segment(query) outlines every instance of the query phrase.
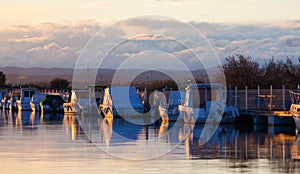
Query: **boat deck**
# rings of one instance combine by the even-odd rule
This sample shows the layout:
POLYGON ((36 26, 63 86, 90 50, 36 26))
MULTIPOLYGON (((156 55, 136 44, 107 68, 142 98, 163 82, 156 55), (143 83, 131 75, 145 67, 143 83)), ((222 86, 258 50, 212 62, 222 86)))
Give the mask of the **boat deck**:
POLYGON ((256 115, 263 116, 271 116, 286 117, 292 117, 292 113, 291 115, 290 111, 284 111, 280 110, 282 111, 265 110, 241 110, 239 111, 241 115, 254 115, 258 116, 256 115))
POLYGON ((254 124, 266 124, 274 126, 281 125, 295 125, 292 114, 291 115, 290 111, 281 111, 263 110, 240 110, 241 116, 242 117, 248 117, 252 118, 254 124))

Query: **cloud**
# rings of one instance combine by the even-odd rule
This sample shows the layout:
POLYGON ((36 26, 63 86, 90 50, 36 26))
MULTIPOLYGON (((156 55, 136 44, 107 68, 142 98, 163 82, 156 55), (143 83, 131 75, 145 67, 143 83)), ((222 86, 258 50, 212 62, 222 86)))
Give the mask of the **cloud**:
MULTIPOLYGON (((264 24, 260 23, 246 24, 204 23, 198 22, 191 22, 188 24, 180 23, 172 20, 147 17, 143 18, 135 18, 121 23, 117 26, 101 26, 95 21, 87 20, 64 23, 57 23, 45 21, 41 21, 28 25, 17 25, 0 29, 0 56, 1 66, 54 67, 74 67, 80 54, 85 54, 83 66, 88 67, 98 66, 99 60, 105 53, 109 52, 105 65, 110 68, 117 68, 127 57, 133 57, 147 51, 151 51, 155 50, 174 55, 192 69, 196 69, 202 66, 195 58, 194 53, 198 53, 203 57, 208 58, 214 54, 209 50, 211 45, 222 60, 227 57, 235 53, 242 53, 259 60, 267 59, 273 57, 277 59, 300 56, 300 21, 282 21, 277 25, 271 23, 264 24), (191 26, 195 28, 200 32, 196 33, 186 29, 191 26), (88 41, 92 46, 84 50, 84 47, 88 41), (205 36, 201 40, 197 39, 201 36, 205 36), (89 42, 90 38, 94 39, 89 42)), ((169 56, 162 56, 167 60, 169 56)), ((147 55, 148 59, 152 56, 147 55)), ((159 63, 159 61, 153 61, 159 63)))
POLYGON ((279 41, 281 45, 289 47, 298 47, 299 49, 300 43, 300 36, 294 36, 289 35, 281 37, 279 41))
POLYGON ((1 66, 5 66, 40 67, 38 66, 47 67, 74 67, 77 59, 86 42, 91 38, 93 34, 100 30, 100 25, 92 21, 79 21, 75 23, 56 23, 44 21, 40 21, 29 25, 17 25, 0 29, 0 40, 2 44, 0 46, 0 54, 1 66))
POLYGON ((62 51, 60 52, 65 51, 69 50, 69 47, 62 47, 55 43, 56 42, 52 42, 50 43, 45 45, 41 47, 30 48, 27 52, 43 51, 56 51, 54 52, 62 51))
POLYGON ((263 23, 255 24, 229 24, 207 23, 193 23, 193 25, 203 32, 210 41, 218 54, 222 59, 231 55, 235 53, 242 53, 252 57, 258 60, 269 59, 273 57, 277 59, 283 59, 287 56, 292 57, 299 57, 300 43, 299 36, 300 34, 299 21, 288 21, 284 22, 280 22, 284 25, 281 26, 272 24, 261 24, 263 23), (285 25, 288 23, 292 23, 295 25, 285 25))
POLYGON ((50 36, 46 35, 34 36, 31 37, 27 35, 24 35, 23 38, 18 38, 8 39, 9 42, 13 42, 20 43, 24 42, 33 43, 44 42, 42 41, 50 40, 50 36))

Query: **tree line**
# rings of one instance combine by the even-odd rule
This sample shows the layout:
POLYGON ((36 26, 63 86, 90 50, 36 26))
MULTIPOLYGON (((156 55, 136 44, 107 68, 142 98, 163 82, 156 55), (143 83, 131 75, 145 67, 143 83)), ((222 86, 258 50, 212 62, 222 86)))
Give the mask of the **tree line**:
MULTIPOLYGON (((59 78, 54 78, 49 82, 51 83, 36 83, 22 84, 21 86, 25 87, 28 86, 40 88, 45 88, 58 89, 69 88, 71 83, 68 80, 59 78)), ((0 73, 0 89, 8 88, 12 86, 13 85, 7 85, 6 82, 6 76, 1 70, 0 73)))
POLYGON ((293 59, 288 57, 284 60, 276 60, 273 58, 264 62, 264 64, 260 66, 260 64, 254 60, 251 56, 247 56, 240 54, 235 54, 230 56, 225 59, 225 63, 223 64, 223 68, 226 80, 227 85, 237 86, 239 89, 243 89, 246 85, 249 88, 257 88, 258 84, 262 88, 268 89, 271 85, 275 88, 282 88, 283 84, 287 88, 292 89, 297 87, 300 83, 300 59, 298 58, 295 64, 293 59))
MULTIPOLYGON (((223 68, 226 80, 227 85, 237 86, 240 89, 244 89, 246 85, 250 88, 256 89, 259 84, 261 88, 268 89, 271 85, 275 88, 282 88, 283 84, 288 89, 292 89, 297 87, 300 83, 300 58, 297 59, 295 64, 293 59, 288 57, 284 60, 275 60, 273 57, 269 60, 265 61, 263 65, 261 65, 257 62, 250 56, 246 56, 241 54, 235 54, 226 58, 223 64, 223 68)), ((55 78, 51 80, 49 84, 44 84, 40 86, 36 84, 27 84, 27 86, 34 86, 44 88, 49 87, 54 89, 70 87, 70 83, 67 79, 55 78)), ((150 88, 157 89, 163 88, 165 86, 169 86, 176 90, 176 84, 172 81, 167 81, 165 82, 156 82, 149 86, 150 88)), ((0 70, 0 88, 4 88, 8 86, 6 86, 6 77, 4 73, 0 70)))

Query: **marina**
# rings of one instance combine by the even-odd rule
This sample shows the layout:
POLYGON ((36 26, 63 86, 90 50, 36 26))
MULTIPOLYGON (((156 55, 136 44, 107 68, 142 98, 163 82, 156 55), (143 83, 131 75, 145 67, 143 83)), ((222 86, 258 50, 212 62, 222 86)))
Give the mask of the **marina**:
MULTIPOLYGON (((63 101, 63 97, 70 99, 59 105, 63 107, 62 111, 53 110, 45 113, 41 108, 29 110, 13 110, 2 108, 0 118, 0 147, 1 151, 0 155, 1 163, 5 166, 3 171, 18 173, 34 173, 41 170, 39 166, 43 166, 44 173, 67 173, 90 172, 114 168, 108 173, 118 173, 123 172, 138 173, 142 170, 151 173, 155 170, 165 173, 174 173, 173 168, 179 168, 183 172, 214 172, 219 169, 224 173, 238 173, 242 172, 261 173, 297 173, 300 166, 300 135, 289 110, 255 109, 248 106, 247 110, 240 109, 238 114, 235 110, 234 121, 227 122, 223 121, 218 122, 210 121, 185 121, 182 112, 188 113, 190 109, 190 118, 204 117, 206 115, 192 115, 202 109, 202 113, 208 112, 207 118, 215 108, 208 109, 213 106, 213 102, 219 102, 220 109, 225 109, 225 100, 222 100, 224 94, 219 84, 198 84, 193 87, 202 88, 199 93, 189 89, 192 85, 188 85, 185 91, 156 91, 148 93, 147 88, 142 92, 134 88, 116 88, 117 94, 124 94, 128 89, 129 99, 120 99, 120 97, 112 96, 109 88, 99 87, 90 87, 86 90, 64 91, 60 94, 56 93, 63 101), (137 115, 131 115, 130 106, 135 103, 139 107, 133 108, 137 115), (152 107, 147 111, 143 106, 148 103, 152 107), (122 106, 123 110, 113 110, 117 106, 122 106), (197 94, 201 96, 200 100, 203 104, 196 100, 197 94), (192 106, 201 106, 196 112, 192 106), (104 115, 104 106, 109 107, 104 115), (119 165, 118 169, 114 169, 115 164, 119 165), (13 168, 11 164, 15 164, 18 168, 13 168), (187 107, 183 110, 179 107, 187 107), (83 165, 85 171, 81 171, 83 165), (63 172, 60 168, 64 168, 63 172)), ((46 104, 46 97, 42 102, 41 98, 51 95, 40 92, 32 94, 31 103, 39 105, 46 104)), ((226 118, 216 112, 218 118, 226 118)), ((243 102, 235 101, 242 106, 243 102)), ((226 107, 230 106, 227 101, 226 107)), ((288 103, 288 99, 284 102, 288 103)))
POLYGON ((235 86, 234 90, 230 85, 228 92, 228 98, 227 102, 231 104, 237 108, 242 116, 237 119, 242 122, 246 121, 246 122, 250 120, 253 124, 263 124, 272 126, 277 125, 295 125, 292 115, 290 111, 290 107, 292 102, 292 98, 290 97, 289 90, 283 85, 281 89, 273 89, 272 84, 269 89, 260 89, 260 86, 257 87, 257 89, 249 89, 246 85, 244 89, 238 90, 235 86))
POLYGON ((181 91, 155 91, 149 94, 147 90, 139 91, 134 87, 118 87, 108 88, 105 86, 90 86, 85 90, 68 91, 64 90, 38 90, 35 88, 25 88, 13 89, 12 91, 6 90, 2 90, 2 98, 0 108, 7 110, 11 110, 45 112, 62 112, 68 114, 73 114, 83 112, 100 112, 103 116, 111 117, 138 116, 149 112, 150 116, 154 114, 160 114, 162 122, 176 121, 181 119, 189 122, 194 119, 198 123, 206 123, 208 114, 216 109, 216 103, 218 103, 219 109, 224 111, 221 123, 225 123, 230 124, 250 121, 253 124, 264 124, 272 126, 277 125, 295 125, 290 107, 294 100, 289 94, 289 90, 284 87, 281 89, 266 89, 249 89, 241 90, 233 89, 229 86, 228 91, 217 84, 199 84, 195 86, 190 84, 190 88, 182 88, 181 91), (198 90, 198 95, 192 89, 197 86, 198 90), (129 91, 128 96, 123 96, 125 95, 128 89, 129 91), (227 95, 226 101, 222 98, 227 95), (227 91, 226 95, 221 90, 227 91), (113 90, 114 95, 111 95, 113 90))
POLYGON ((251 174, 300 174, 300 15, 299 11, 300 1, 291 0, 283 1, 196 1, 192 0, 112 1, 96 0, 67 2, 63 1, 15 1, 1 0, 0 55, 0 174, 90 174, 94 173, 121 174, 251 174))

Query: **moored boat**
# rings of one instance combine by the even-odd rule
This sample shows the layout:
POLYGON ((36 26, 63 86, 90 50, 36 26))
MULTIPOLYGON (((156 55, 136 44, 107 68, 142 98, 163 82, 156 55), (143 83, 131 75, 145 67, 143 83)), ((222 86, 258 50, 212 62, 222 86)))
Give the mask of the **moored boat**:
POLYGON ((145 108, 141 101, 139 96, 135 87, 113 87, 109 88, 106 88, 104 92, 103 100, 99 107, 99 108, 104 117, 109 116, 107 117, 116 116, 135 116, 143 114, 145 110, 145 108))
POLYGON ((82 109, 78 103, 77 98, 75 91, 71 91, 71 97, 69 102, 63 104, 64 114, 69 115, 67 114, 72 114, 72 115, 80 112, 82 109))
POLYGON ((71 96, 70 94, 68 95, 72 97, 63 105, 65 115, 66 114, 73 114, 82 112, 87 113, 96 113, 99 111, 99 107, 98 107, 101 102, 103 98, 105 86, 88 86, 88 89, 82 89, 72 90, 71 92, 71 96))
POLYGON ((32 100, 30 102, 30 106, 32 110, 33 111, 50 112, 58 112, 63 111, 63 105, 64 101, 61 97, 61 96, 58 95, 44 94, 37 93, 32 96, 32 100))
POLYGON ((179 113, 178 107, 184 99, 185 95, 185 92, 179 91, 171 91, 169 92, 161 92, 156 94, 157 101, 158 105, 157 107, 163 123, 167 123, 170 120, 174 121, 177 120, 179 113))
POLYGON ((26 88, 21 88, 20 97, 17 101, 16 99, 16 104, 19 111, 32 111, 30 104, 30 102, 32 98, 33 95, 38 93, 38 92, 37 88, 29 87, 24 87, 26 88))
POLYGON ((295 124, 298 130, 299 129, 300 131, 300 91, 298 90, 293 90, 295 91, 290 90, 289 92, 291 100, 290 113, 292 114, 295 124))
POLYGON ((160 105, 158 107, 159 113, 161 117, 162 121, 162 123, 168 123, 169 121, 169 116, 167 108, 160 105))
POLYGON ((178 110, 180 111, 180 117, 186 122, 194 122, 205 123, 209 122, 214 123, 214 122, 219 123, 234 123, 236 116, 240 116, 238 110, 232 106, 226 106, 225 97, 224 99, 222 85, 220 84, 209 84, 201 83, 199 84, 187 84, 185 88, 186 94, 184 103, 183 103, 178 106, 178 110))
POLYGON ((9 98, 9 93, 3 93, 1 96, 1 108, 4 109, 9 109, 9 100, 10 96, 9 98))
POLYGON ((178 107, 184 100, 186 95, 185 92, 181 91, 170 91, 170 92, 167 103, 168 110, 168 114, 171 115, 178 115, 179 113, 178 107))

